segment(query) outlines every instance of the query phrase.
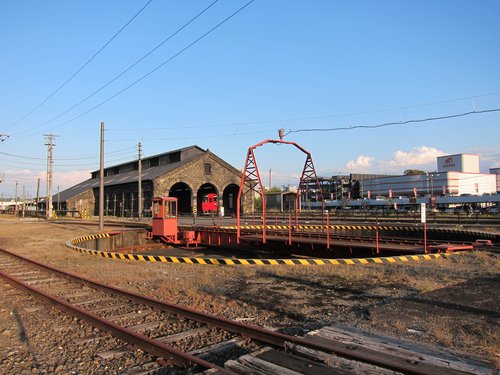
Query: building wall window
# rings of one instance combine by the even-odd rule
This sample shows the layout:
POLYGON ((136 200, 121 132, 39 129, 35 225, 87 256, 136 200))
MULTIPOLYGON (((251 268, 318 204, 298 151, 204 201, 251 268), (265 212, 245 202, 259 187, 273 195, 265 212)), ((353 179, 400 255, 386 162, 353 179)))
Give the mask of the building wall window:
POLYGON ((179 152, 174 152, 169 154, 169 162, 171 163, 180 162, 181 160, 181 152, 177 151, 179 152))
POLYGON ((149 165, 150 167, 154 167, 159 166, 159 157, 155 157, 151 159, 150 158, 149 165))
POLYGON ((205 163, 204 166, 204 175, 211 175, 212 173, 211 168, 211 164, 209 163, 205 163))

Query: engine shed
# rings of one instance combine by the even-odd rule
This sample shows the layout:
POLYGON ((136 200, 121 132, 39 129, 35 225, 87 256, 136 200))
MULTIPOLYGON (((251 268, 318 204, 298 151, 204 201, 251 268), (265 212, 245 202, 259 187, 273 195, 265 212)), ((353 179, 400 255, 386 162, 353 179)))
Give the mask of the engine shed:
MULTIPOLYGON (((218 198, 210 211, 205 210, 206 214, 232 216, 236 211, 236 201, 242 172, 210 151, 202 149, 198 146, 189 146, 184 148, 144 158, 141 161, 141 170, 142 198, 138 195, 139 167, 139 159, 105 168, 104 187, 104 215, 118 217, 139 217, 139 199, 142 199, 143 217, 152 217, 153 197, 177 197, 177 211, 182 214, 203 215, 203 201, 208 196, 218 198)), ((91 172, 91 178, 61 192, 53 197, 55 204, 59 204, 62 210, 70 210, 85 211, 90 215, 98 215, 99 189, 99 170, 91 172)))

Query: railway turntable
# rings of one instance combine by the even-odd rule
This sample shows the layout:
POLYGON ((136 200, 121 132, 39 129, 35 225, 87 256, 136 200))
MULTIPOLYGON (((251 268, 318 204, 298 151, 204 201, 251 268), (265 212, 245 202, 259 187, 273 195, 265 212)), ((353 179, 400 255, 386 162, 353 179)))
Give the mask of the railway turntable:
POLYGON ((239 255, 246 250, 251 257, 256 254, 266 254, 266 257, 274 258, 278 256, 291 257, 291 256, 328 258, 349 257, 357 258, 363 257, 435 253, 446 253, 462 250, 473 250, 472 245, 464 243, 451 243, 440 241, 429 241, 429 246, 417 238, 386 237, 381 238, 378 232, 403 231, 403 227, 355 226, 323 225, 293 225, 291 218, 288 225, 268 225, 265 231, 266 241, 262 235, 262 225, 247 226, 189 225, 178 225, 177 198, 173 197, 155 197, 153 200, 151 229, 147 233, 146 237, 150 240, 184 249, 205 250, 209 254, 219 254, 225 251, 230 257, 232 252, 239 255))

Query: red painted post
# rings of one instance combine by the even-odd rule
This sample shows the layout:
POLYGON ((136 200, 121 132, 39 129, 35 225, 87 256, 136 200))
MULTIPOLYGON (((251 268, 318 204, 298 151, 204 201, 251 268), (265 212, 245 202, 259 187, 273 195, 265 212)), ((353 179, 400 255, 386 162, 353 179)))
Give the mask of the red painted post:
POLYGON ((379 228, 378 226, 379 224, 377 220, 376 231, 376 254, 379 254, 379 228))
POLYGON ((327 249, 330 249, 330 224, 329 217, 329 213, 327 210, 326 215, 326 225, 327 243, 327 249))
POLYGON ((424 227, 424 254, 427 254, 427 243, 426 226, 426 222, 423 223, 424 227))
POLYGON ((290 213, 289 216, 289 236, 288 245, 291 246, 292 242, 292 217, 290 213))

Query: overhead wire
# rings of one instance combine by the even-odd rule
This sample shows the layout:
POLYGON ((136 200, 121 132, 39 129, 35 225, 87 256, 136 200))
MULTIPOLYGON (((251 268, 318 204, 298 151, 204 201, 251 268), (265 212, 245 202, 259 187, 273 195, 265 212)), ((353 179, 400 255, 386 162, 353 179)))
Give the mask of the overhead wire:
MULTIPOLYGON (((479 110, 456 114, 431 117, 421 119, 417 119, 379 124, 375 125, 359 125, 331 128, 316 128, 294 129, 289 129, 285 136, 291 133, 304 132, 319 132, 347 130, 351 130, 363 128, 379 128, 388 126, 401 125, 448 119, 453 118, 462 117, 474 114, 480 114, 500 111, 500 108, 492 108, 494 109, 479 110)), ((217 138, 241 135, 245 135, 267 133, 267 131, 254 131, 252 132, 233 132, 229 134, 221 134, 219 133, 215 135, 205 136, 198 136, 194 137, 190 136, 189 139, 198 139, 217 138)), ((188 137, 184 136, 161 138, 156 136, 153 138, 144 138, 144 140, 152 140, 156 141, 163 140, 172 140, 187 139, 188 137)), ((113 139, 109 142, 118 142, 133 141, 132 139, 113 139)), ((182 130, 189 129, 187 128, 182 128, 182 130)), ((128 129, 129 131, 135 129, 128 129)))
POLYGON ((75 104, 64 111, 58 114, 50 119, 31 128, 20 132, 13 135, 21 135, 33 130, 41 127, 48 124, 61 117, 82 104, 91 98, 114 82, 119 78, 136 66, 145 59, 188 26, 207 11, 220 0, 215 0, 210 4, 175 31, 140 58, 117 75, 109 81, 97 89, 75 104))
POLYGON ((6 129, 11 127, 17 124, 35 111, 48 101, 58 92, 64 87, 76 76, 92 61, 122 32, 153 0, 150 0, 140 9, 135 13, 133 17, 128 20, 113 36, 79 68, 65 81, 59 86, 47 97, 41 102, 17 120, 5 127, 6 129))
MULTIPOLYGON (((134 150, 135 152, 135 147, 127 147, 120 149, 112 151, 105 152, 105 156, 113 156, 121 154, 127 154, 134 150)), ((3 155, 17 158, 28 159, 42 160, 46 160, 47 158, 46 156, 32 157, 31 156, 11 154, 11 153, 0 152, 0 155, 3 155)), ((73 157, 69 157, 53 158, 54 161, 67 160, 80 160, 98 158, 98 155, 92 155, 94 156, 73 157)))
MULTIPOLYGON (((266 134, 270 132, 267 130, 260 130, 262 131, 244 132, 240 132, 238 133, 234 132, 227 134, 219 134, 200 136, 191 136, 163 137, 145 138, 142 140, 149 141, 160 141, 171 140, 194 139, 209 139, 214 138, 231 137, 243 135, 266 134)), ((134 141, 134 139, 114 139, 109 142, 129 142, 134 141)))
POLYGON ((203 39, 228 21, 242 11, 256 0, 250 0, 245 4, 237 10, 213 27, 182 49, 150 71, 139 78, 103 101, 80 114, 64 122, 53 127, 47 130, 53 130, 61 127, 80 118, 105 104, 129 89, 146 78, 183 53, 199 42, 203 39))
MULTIPOLYGON (((315 116, 311 116, 291 118, 254 121, 234 122, 220 124, 196 125, 182 126, 182 129, 213 128, 218 127, 253 125, 276 123, 283 123, 308 120, 315 120, 336 117, 344 117, 362 115, 397 111, 435 105, 475 99, 488 96, 496 95, 500 94, 500 91, 493 92, 477 95, 424 103, 405 106, 395 107, 382 109, 352 112, 315 116)), ((179 126, 170 126, 168 127, 152 127, 109 129, 106 131, 114 132, 140 130, 143 131, 154 130, 152 131, 163 130, 170 130, 179 129, 179 126)))
MULTIPOLYGON (((2 161, 2 166, 13 168, 22 168, 26 165, 30 171, 43 171, 46 169, 37 169, 46 166, 47 157, 28 157, 21 155, 17 155, 1 152, 0 154, 16 158, 39 160, 39 162, 31 162, 15 160, 4 158, 0 158, 2 161), (34 168, 30 166, 36 166, 34 168)), ((99 156, 93 156, 94 162, 66 164, 58 163, 62 161, 88 159, 88 157, 82 158, 53 158, 54 164, 54 168, 65 168, 86 167, 89 169, 98 168, 99 156)), ((130 147, 110 152, 105 154, 105 159, 106 163, 113 163, 124 162, 130 158, 124 155, 134 155, 135 147, 130 147)))
POLYGON ((371 129, 399 125, 404 125, 418 123, 462 117, 477 114, 489 113, 496 112, 500 111, 500 108, 489 109, 476 111, 471 111, 463 113, 448 115, 431 117, 420 119, 415 119, 403 121, 382 123, 383 124, 369 125, 358 125, 342 127, 330 128, 316 128, 294 129, 290 129, 285 135, 292 133, 305 132, 325 132, 346 130, 363 129, 371 129))
MULTIPOLYGON (((94 166, 99 163, 98 162, 98 161, 94 163, 76 164, 63 164, 53 163, 54 167, 71 167, 94 166)), ((40 167, 41 167, 47 164, 45 163, 36 163, 30 162, 16 161, 8 159, 0 158, 0 160, 23 165, 30 165, 40 167)), ((12 167, 15 167, 11 164, 8 164, 12 167)))
MULTIPOLYGON (((54 166, 57 167, 81 167, 83 166, 94 167, 100 163, 97 159, 95 162, 91 163, 69 164, 61 164, 54 162, 54 166)), ((20 161, 2 158, 0 158, 0 160, 5 161, 12 163, 24 165, 42 166, 46 165, 46 163, 40 162, 41 163, 30 162, 20 161)), ((123 156, 122 158, 114 159, 106 159, 106 162, 114 162, 123 160, 123 156)), ((12 167, 13 167, 13 164, 8 164, 12 167)))

